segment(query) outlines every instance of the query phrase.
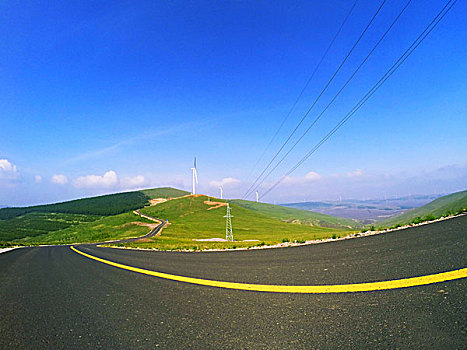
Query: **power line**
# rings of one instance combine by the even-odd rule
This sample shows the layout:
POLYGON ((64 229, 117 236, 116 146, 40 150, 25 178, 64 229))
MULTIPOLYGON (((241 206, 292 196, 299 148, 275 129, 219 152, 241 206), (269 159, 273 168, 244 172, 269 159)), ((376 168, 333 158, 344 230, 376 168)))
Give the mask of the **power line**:
POLYGON ((336 70, 316 98, 311 106, 305 114, 292 132, 287 139, 273 157, 266 167, 257 178, 247 191, 243 197, 244 198, 249 194, 251 190, 270 166, 287 144, 306 118, 311 111, 334 79, 362 38, 371 25, 378 14, 382 8, 386 1, 387 0, 383 0, 378 8, 367 25, 349 51, 336 70))
POLYGON ((307 81, 292 106, 288 112, 280 125, 259 158, 254 165, 248 177, 248 180, 254 172, 268 150, 284 125, 294 110, 299 101, 320 67, 325 58, 336 40, 353 11, 356 5, 359 0, 355 0, 353 4, 342 23, 324 52, 318 63, 315 67, 307 81))
POLYGON ((359 65, 353 72, 347 80, 326 106, 321 112, 314 120, 308 128, 307 128, 293 145, 282 157, 276 164, 263 178, 252 190, 253 191, 257 189, 272 173, 285 159, 312 128, 322 116, 325 113, 351 81, 384 39, 408 7, 412 0, 408 0, 405 5, 373 47, 359 65))
POLYGON ((439 23, 451 9, 458 0, 449 0, 441 10, 424 30, 410 46, 388 70, 381 78, 365 95, 339 122, 328 134, 324 137, 296 164, 260 197, 262 198, 269 193, 281 183, 285 178, 291 174, 301 165, 314 153, 341 127, 360 109, 367 100, 371 98, 374 94, 406 60, 418 47, 439 23))

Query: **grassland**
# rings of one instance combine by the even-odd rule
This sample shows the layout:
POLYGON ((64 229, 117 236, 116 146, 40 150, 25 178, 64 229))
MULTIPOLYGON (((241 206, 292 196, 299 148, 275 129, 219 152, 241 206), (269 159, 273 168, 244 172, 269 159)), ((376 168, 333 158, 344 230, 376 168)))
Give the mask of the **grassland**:
POLYGON ((184 196, 190 194, 189 192, 173 188, 167 187, 163 187, 161 188, 149 189, 138 191, 144 194, 150 198, 174 198, 184 196))
POLYGON ((308 240, 342 236, 353 232, 348 228, 331 228, 287 223, 277 219, 232 203, 231 208, 235 242, 200 242, 195 239, 225 238, 225 220, 226 206, 215 208, 204 203, 209 198, 205 196, 177 198, 176 199, 150 207, 142 208, 141 212, 147 215, 169 220, 170 225, 164 229, 161 236, 151 238, 141 242, 136 242, 121 244, 132 247, 166 249, 191 249, 196 250, 220 248, 235 248, 274 244, 286 241, 304 241, 308 240), (244 240, 254 240, 249 242, 244 240))
POLYGON ((438 198, 431 202, 418 208, 414 209, 402 214, 376 224, 380 227, 391 227, 413 223, 418 223, 424 221, 432 220, 441 217, 455 214, 467 211, 467 190, 465 191, 458 192, 438 198))
POLYGON ((356 227, 354 221, 336 218, 330 216, 265 204, 243 201, 234 201, 230 204, 232 209, 235 242, 200 242, 195 239, 225 238, 225 205, 215 208, 205 203, 207 196, 183 197, 187 192, 169 188, 161 188, 82 199, 63 203, 23 208, 5 208, 0 210, 0 247, 15 244, 29 245, 44 244, 62 244, 96 242, 142 236, 148 232, 150 228, 141 224, 151 222, 132 213, 132 210, 142 208, 140 212, 156 218, 168 219, 170 225, 164 229, 161 236, 126 245, 149 248, 166 249, 199 249, 250 247, 255 245, 274 244, 286 241, 300 241, 341 236, 351 233, 356 227), (178 198, 153 206, 148 206, 150 199, 159 197, 178 198))
POLYGON ((101 217, 93 221, 87 222, 83 222, 77 225, 73 225, 63 229, 51 231, 44 234, 33 236, 29 236, 14 240, 14 243, 25 245, 50 244, 63 244, 95 242, 101 242, 109 240, 129 238, 142 236, 149 232, 150 228, 146 226, 141 226, 133 223, 137 222, 155 224, 130 212, 113 216, 101 217))
POLYGON ((149 204, 149 199, 160 197, 168 198, 187 194, 187 192, 171 188, 158 188, 139 191, 120 193, 51 204, 19 208, 0 208, 0 246, 7 246, 15 244, 55 244, 77 242, 95 242, 115 238, 143 235, 147 232, 149 228, 128 224, 133 221, 146 222, 130 212, 133 210, 141 208, 149 204), (119 227, 125 224, 129 225, 119 227))
POLYGON ((141 208, 148 204, 149 199, 160 197, 165 198, 182 196, 188 194, 188 192, 167 187, 165 188, 147 189, 147 190, 119 193, 75 200, 64 202, 38 206, 3 208, 0 209, 0 220, 7 220, 33 212, 40 213, 56 213, 79 214, 105 216, 115 215, 141 208))
POLYGON ((0 220, 0 241, 13 241, 29 237, 34 238, 50 233, 63 230, 71 226, 78 225, 94 221, 100 218, 100 216, 76 214, 52 213, 46 213, 32 212, 21 216, 6 220, 0 220))
POLYGON ((242 207, 255 211, 276 219, 290 223, 302 224, 316 226, 320 227, 341 228, 360 229, 362 226, 357 220, 345 219, 323 214, 312 212, 307 210, 297 209, 281 206, 264 203, 261 203, 244 200, 232 200, 230 202, 242 207))

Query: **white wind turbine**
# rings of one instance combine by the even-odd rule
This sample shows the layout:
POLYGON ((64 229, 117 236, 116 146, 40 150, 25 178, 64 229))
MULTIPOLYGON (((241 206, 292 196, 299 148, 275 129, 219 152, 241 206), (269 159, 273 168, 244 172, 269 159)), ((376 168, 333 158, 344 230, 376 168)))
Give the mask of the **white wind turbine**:
POLYGON ((223 185, 219 186, 220 194, 220 199, 223 199, 223 186, 221 186, 223 185))
POLYGON ((195 195, 196 193, 196 184, 198 184, 197 170, 196 167, 196 156, 194 159, 194 166, 195 167, 191 168, 193 176, 192 194, 195 195))

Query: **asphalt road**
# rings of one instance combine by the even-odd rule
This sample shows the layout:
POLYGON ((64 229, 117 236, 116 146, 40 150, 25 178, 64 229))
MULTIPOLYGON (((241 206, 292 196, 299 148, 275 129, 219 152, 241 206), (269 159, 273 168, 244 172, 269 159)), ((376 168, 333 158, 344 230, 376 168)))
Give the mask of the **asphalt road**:
MULTIPOLYGON (((374 292, 335 294, 288 294, 242 291, 195 285, 152 277, 112 267, 81 256, 66 246, 17 249, 0 255, 0 349, 71 349, 75 348, 150 349, 156 348, 171 349, 328 349, 397 348, 462 349, 467 347, 467 329, 466 302, 467 278, 425 286, 374 292)), ((467 215, 454 219, 397 232, 338 242, 292 248, 251 251, 208 253, 176 253, 121 250, 82 245, 77 247, 82 251, 106 259, 146 269, 200 278, 251 283, 301 285, 354 283, 395 279, 436 273, 467 267, 467 215)))

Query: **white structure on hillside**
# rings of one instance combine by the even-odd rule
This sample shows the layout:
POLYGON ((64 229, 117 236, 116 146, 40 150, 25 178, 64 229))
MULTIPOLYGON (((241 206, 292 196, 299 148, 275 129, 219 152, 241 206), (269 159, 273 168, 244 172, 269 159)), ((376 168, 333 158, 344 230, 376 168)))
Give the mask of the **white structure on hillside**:
POLYGON ((226 216, 224 216, 226 219, 226 238, 224 238, 228 241, 233 241, 233 231, 232 227, 230 210, 229 203, 227 203, 227 212, 226 216))
POLYGON ((223 188, 222 184, 219 188, 220 192, 220 199, 223 199, 223 188))
POLYGON ((194 166, 195 167, 191 168, 192 172, 192 182, 193 180, 192 189, 192 194, 195 195, 196 193, 196 184, 198 184, 197 170, 196 165, 196 156, 194 159, 194 166))

